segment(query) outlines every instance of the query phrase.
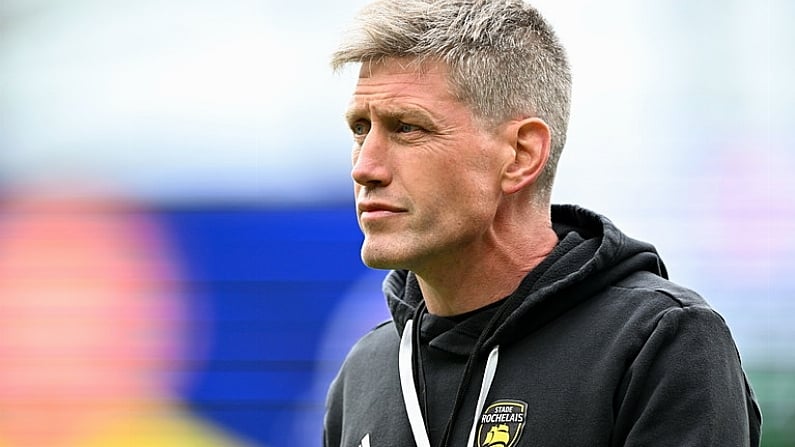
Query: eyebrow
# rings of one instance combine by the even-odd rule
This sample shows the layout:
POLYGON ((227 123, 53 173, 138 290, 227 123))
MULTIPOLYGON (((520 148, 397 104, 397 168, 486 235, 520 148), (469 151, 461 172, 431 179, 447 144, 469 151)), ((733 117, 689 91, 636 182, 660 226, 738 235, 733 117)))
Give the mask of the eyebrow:
MULTIPOLYGON (((402 121, 409 120, 415 122, 419 125, 428 126, 433 126, 436 120, 430 112, 422 108, 410 106, 398 106, 384 105, 376 108, 374 114, 386 120, 393 120, 402 121)), ((348 109, 345 113, 345 118, 348 123, 352 123, 358 120, 371 116, 371 109, 368 109, 354 106, 348 109)))

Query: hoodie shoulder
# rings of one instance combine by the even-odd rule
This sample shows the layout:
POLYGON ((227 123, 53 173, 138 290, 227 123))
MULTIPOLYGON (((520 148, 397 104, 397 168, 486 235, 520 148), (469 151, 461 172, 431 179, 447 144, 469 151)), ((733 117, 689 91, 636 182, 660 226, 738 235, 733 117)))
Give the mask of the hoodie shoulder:
POLYGON ((394 401, 390 396, 400 396, 400 385, 398 372, 396 366, 400 339, 392 320, 380 324, 366 334, 352 347, 336 377, 329 388, 326 400, 326 410, 324 420, 324 446, 331 447, 357 445, 364 435, 373 431, 375 427, 391 430, 407 430, 407 427, 393 427, 389 419, 394 411, 394 401))
POLYGON ((627 345, 632 354, 616 398, 616 436, 628 445, 759 445, 761 413, 753 391, 745 375, 737 346, 723 317, 694 291, 650 273, 637 273, 615 286, 629 293, 627 302, 642 303, 627 320, 624 327, 633 328, 622 333, 623 340, 633 340, 633 333, 640 336, 627 345), (682 415, 702 415, 701 418, 689 418, 682 415), (703 424, 705 418, 711 424, 703 424))
POLYGON ((648 298, 658 301, 658 304, 667 307, 679 307, 683 308, 692 307, 702 307, 711 308, 706 300, 693 290, 650 272, 644 271, 639 271, 634 274, 629 276, 615 285, 615 287, 643 293, 648 298))
POLYGON ((383 365, 387 365, 396 359, 400 340, 394 324, 390 319, 379 324, 359 339, 349 351, 331 387, 344 386, 346 382, 352 379, 360 383, 363 379, 383 365))
POLYGON ((640 343, 651 335, 666 316, 680 315, 681 311, 691 312, 697 311, 712 315, 712 317, 722 320, 721 316, 695 291, 652 273, 644 271, 637 271, 606 289, 595 298, 595 307, 589 306, 601 319, 613 322, 617 331, 636 339, 640 343))
POLYGON ((375 355, 386 350, 385 348, 393 344, 397 347, 399 343, 398 333, 392 320, 385 320, 376 326, 358 340, 351 349, 346 358, 345 363, 353 362, 370 358, 375 355))

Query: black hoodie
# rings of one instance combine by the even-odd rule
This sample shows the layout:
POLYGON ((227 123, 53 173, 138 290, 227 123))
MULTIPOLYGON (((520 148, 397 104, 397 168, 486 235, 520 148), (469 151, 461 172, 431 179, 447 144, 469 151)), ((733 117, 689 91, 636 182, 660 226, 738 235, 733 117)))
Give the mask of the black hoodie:
POLYGON ((575 206, 553 206, 552 220, 560 242, 550 255, 526 276, 514 293, 499 302, 466 315, 446 319, 427 314, 415 275, 406 271, 392 271, 382 286, 393 318, 365 335, 352 349, 328 393, 324 440, 326 447, 378 447, 423 445, 423 435, 428 437, 432 446, 694 446, 758 446, 762 416, 741 366, 739 354, 724 320, 697 294, 667 280, 666 269, 652 245, 628 238, 603 217, 575 206))

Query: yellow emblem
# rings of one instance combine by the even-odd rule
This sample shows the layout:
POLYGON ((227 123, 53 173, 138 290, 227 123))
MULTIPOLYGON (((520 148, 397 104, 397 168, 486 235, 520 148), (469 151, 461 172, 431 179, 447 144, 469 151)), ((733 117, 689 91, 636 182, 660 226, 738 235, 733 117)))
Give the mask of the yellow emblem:
POLYGON ((527 404, 521 401, 507 400, 501 400, 493 403, 486 408, 481 415, 479 422, 477 441, 477 447, 514 447, 520 438, 525 425, 526 417, 527 404))

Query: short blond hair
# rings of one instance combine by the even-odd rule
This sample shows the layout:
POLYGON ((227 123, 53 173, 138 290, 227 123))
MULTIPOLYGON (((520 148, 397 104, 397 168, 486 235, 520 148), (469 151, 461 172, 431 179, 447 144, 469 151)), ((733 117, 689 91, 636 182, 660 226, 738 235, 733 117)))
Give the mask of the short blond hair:
POLYGON ((377 0, 362 9, 355 19, 354 25, 332 57, 332 66, 336 71, 347 64, 370 62, 392 57, 411 58, 421 66, 422 60, 433 59, 445 63, 450 69, 449 81, 457 97, 471 108, 475 116, 488 125, 495 125, 516 117, 535 116, 545 121, 551 131, 551 154, 538 183, 540 193, 548 202, 559 157, 565 144, 569 115, 571 91, 571 73, 565 50, 551 27, 536 9, 520 0, 377 0))

